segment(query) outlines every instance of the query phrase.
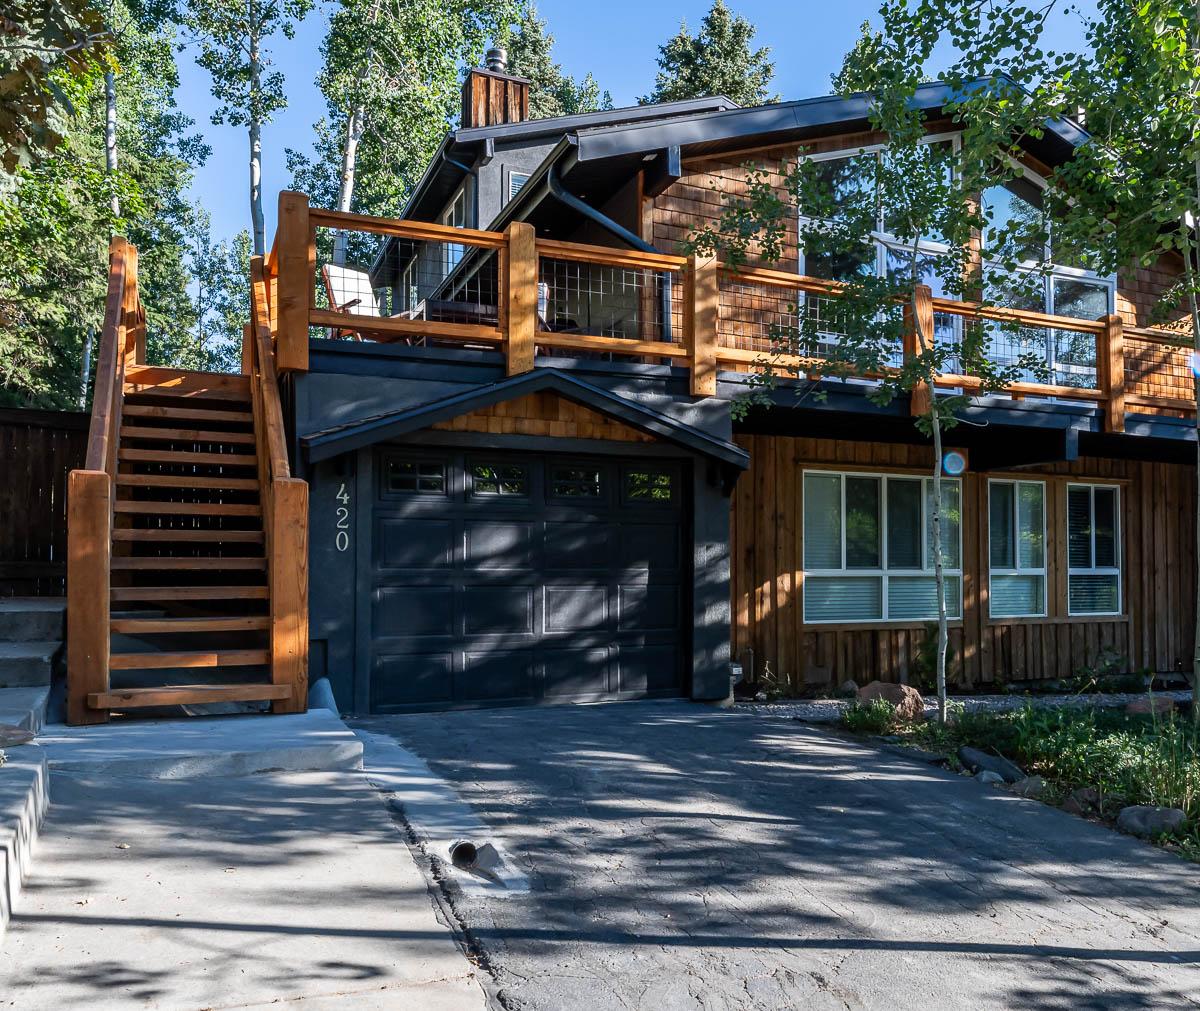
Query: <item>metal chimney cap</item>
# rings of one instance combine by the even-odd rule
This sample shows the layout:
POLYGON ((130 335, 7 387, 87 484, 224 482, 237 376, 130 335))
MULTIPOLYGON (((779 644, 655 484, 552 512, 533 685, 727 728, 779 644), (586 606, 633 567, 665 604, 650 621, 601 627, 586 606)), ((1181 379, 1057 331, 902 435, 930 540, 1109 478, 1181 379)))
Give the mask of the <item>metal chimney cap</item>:
POLYGON ((505 73, 507 70, 507 52, 505 48, 501 47, 493 47, 486 52, 485 59, 485 65, 487 70, 499 73, 505 73))

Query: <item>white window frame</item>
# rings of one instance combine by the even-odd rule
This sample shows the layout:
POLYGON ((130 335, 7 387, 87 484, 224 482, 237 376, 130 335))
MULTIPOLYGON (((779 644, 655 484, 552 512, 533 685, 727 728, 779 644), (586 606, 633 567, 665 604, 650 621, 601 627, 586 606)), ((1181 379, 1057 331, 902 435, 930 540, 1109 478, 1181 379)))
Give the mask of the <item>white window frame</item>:
MULTIPOLYGON (((1086 281, 1105 288, 1107 298, 1106 313, 1112 314, 1115 310, 1117 279, 1115 274, 1104 276, 1085 269, 1058 265, 1053 262, 1053 248, 1052 235, 1048 230, 1047 241, 1043 249, 1043 262, 1050 265, 1043 279, 1043 310, 1047 315, 1056 315, 1055 292, 1055 280, 1077 280, 1086 281)), ((1072 365, 1059 365, 1056 360, 1056 348, 1054 339, 1047 339, 1045 353, 1046 363, 1052 374, 1056 370, 1098 378, 1099 372, 1099 360, 1093 369, 1072 365)), ((1047 180, 1011 155, 1006 153, 1003 157, 1011 166, 1020 169, 1022 178, 1044 193, 1048 187, 1047 180)), ((1033 272, 1042 269, 1039 261, 1027 260, 1017 263, 1018 272, 1033 272)), ((986 257, 987 249, 987 228, 985 219, 985 227, 980 237, 981 247, 986 257)), ((998 270, 995 261, 985 259, 985 265, 998 270)))
POLYGON ((1067 498, 1064 502, 1065 529, 1067 566, 1067 614, 1073 617, 1102 617, 1121 616, 1123 612, 1123 576, 1122 571, 1123 553, 1122 489, 1119 485, 1100 482, 1071 482, 1066 485, 1067 498), (1113 611, 1092 611, 1076 612, 1071 609, 1070 579, 1076 575, 1087 575, 1116 576, 1116 597, 1117 609, 1113 611), (1089 493, 1091 544, 1090 554, 1093 563, 1091 567, 1071 566, 1070 561, 1070 523, 1069 498, 1071 489, 1086 489, 1089 493), (1117 565, 1113 566, 1095 566, 1096 553, 1095 494, 1096 488, 1114 492, 1114 548, 1117 565))
POLYGON ((509 169, 508 181, 508 198, 510 201, 515 198, 533 174, 509 169))
MULTIPOLYGON (((936 619, 936 614, 928 618, 892 618, 888 616, 888 577, 934 577, 934 567, 887 568, 887 531, 888 485, 891 480, 919 480, 922 485, 922 509, 920 539, 920 556, 923 563, 929 556, 927 505, 930 486, 934 483, 933 478, 919 474, 861 471, 850 471, 810 468, 801 471, 801 492, 800 513, 802 524, 800 568, 803 575, 801 609, 803 624, 808 625, 876 625, 885 623, 922 624, 936 619), (841 567, 836 569, 810 569, 806 567, 804 551, 803 522, 808 475, 840 478, 840 509, 841 567), (879 578, 881 591, 881 618, 810 620, 806 610, 806 592, 809 578, 830 577, 879 578), (881 567, 848 569, 846 564, 846 482, 847 477, 880 480, 880 551, 881 567)), ((962 478, 942 477, 942 481, 952 482, 958 488, 960 515, 958 530, 958 568, 944 567, 944 576, 958 578, 958 615, 952 615, 948 606, 948 620, 955 623, 962 620, 963 601, 962 538, 965 506, 962 478)))
MULTIPOLYGON (((464 183, 458 190, 447 206, 441 217, 441 224, 455 228, 466 228, 467 218, 466 183, 464 183)), ((448 277, 464 258, 465 244, 447 241, 443 245, 443 275, 448 277)))
POLYGON ((415 309, 419 301, 416 281, 417 273, 417 260, 414 256, 404 267, 401 274, 401 291, 403 295, 403 310, 410 311, 415 309))
POLYGON ((1049 607, 1047 516, 1048 510, 1048 491, 1046 482, 1037 480, 1001 479, 988 479, 987 507, 989 603, 989 620, 1005 621, 1048 617, 1049 607), (997 576, 1042 576, 1042 608, 1040 612, 1017 615, 992 615, 992 577, 997 576), (1020 529, 1018 498, 1017 494, 1021 485, 1038 485, 1042 490, 1042 566, 1038 568, 1020 565, 1019 545, 1020 529), (1014 506, 1012 518, 1013 553, 1014 567, 993 567, 991 561, 992 498, 991 490, 994 485, 1011 485, 1014 490, 1014 506))

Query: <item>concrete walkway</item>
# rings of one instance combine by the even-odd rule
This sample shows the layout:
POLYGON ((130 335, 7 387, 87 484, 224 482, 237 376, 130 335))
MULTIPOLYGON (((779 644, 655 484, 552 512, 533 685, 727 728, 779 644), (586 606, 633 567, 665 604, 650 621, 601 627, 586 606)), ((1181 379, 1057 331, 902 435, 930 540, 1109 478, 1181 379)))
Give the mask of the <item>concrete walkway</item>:
MULTIPOLYGON (((450 889, 456 913, 496 975, 499 1002, 522 1011, 711 1011, 804 1009, 1127 1009, 1200 1008, 1200 867, 1039 803, 791 721, 714 711, 686 703, 622 703, 597 706, 517 709, 373 718, 355 724, 407 746, 453 787, 529 881, 527 893, 450 889)), ((436 837, 437 827, 421 831, 427 800, 417 795, 406 801, 418 835, 436 837)))
POLYGON ((480 980, 443 922, 397 821, 361 771, 288 772, 240 777, 164 779, 111 775, 100 778, 59 770, 51 772, 51 810, 36 851, 33 872, 0 945, 0 1005, 19 1009, 240 1008, 296 1003, 299 1007, 469 1011, 486 1006, 480 980))

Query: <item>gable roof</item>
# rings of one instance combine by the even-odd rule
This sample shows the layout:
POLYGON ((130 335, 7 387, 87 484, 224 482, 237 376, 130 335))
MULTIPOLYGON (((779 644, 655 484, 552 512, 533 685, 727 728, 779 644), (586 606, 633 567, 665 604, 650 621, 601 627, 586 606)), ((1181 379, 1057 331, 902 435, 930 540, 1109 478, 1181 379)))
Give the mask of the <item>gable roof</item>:
POLYGON ((521 375, 470 389, 462 393, 421 406, 372 416, 304 436, 299 440, 310 462, 318 462, 349 451, 393 439, 473 411, 537 392, 553 392, 663 441, 669 442, 739 471, 748 469, 750 456, 738 446, 557 369, 540 368, 521 375))

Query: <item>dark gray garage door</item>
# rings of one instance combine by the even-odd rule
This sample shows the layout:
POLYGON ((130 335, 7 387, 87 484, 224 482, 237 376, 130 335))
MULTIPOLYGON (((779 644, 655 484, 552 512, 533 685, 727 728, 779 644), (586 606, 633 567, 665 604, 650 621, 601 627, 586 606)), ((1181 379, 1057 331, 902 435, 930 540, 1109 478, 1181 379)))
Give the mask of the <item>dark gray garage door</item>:
POLYGON ((686 637, 685 467, 679 462, 477 452, 408 452, 384 450, 379 453, 373 536, 371 706, 377 712, 417 706, 476 705, 523 701, 571 701, 677 695, 683 692, 686 637))

